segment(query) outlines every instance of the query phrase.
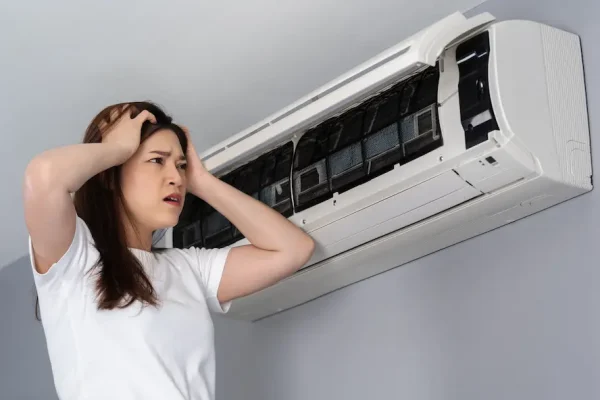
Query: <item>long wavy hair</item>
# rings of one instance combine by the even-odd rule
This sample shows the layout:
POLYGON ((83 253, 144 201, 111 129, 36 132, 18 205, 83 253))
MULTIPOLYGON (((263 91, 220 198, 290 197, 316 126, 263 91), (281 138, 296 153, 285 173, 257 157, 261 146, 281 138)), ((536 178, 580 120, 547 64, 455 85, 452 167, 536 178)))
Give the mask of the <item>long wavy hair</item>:
MULTIPOLYGON (((152 284, 139 261, 129 250, 126 242, 125 227, 126 220, 132 220, 128 214, 121 188, 121 164, 108 169, 89 179, 74 195, 74 203, 77 214, 88 226, 99 254, 99 258, 91 271, 96 275, 96 287, 98 308, 108 310, 127 307, 137 301, 154 306, 158 305, 158 299, 152 284)), ((130 112, 133 119, 142 111, 147 110, 156 117, 156 124, 146 121, 141 128, 141 143, 159 130, 169 129, 176 134, 185 155, 187 148, 187 137, 182 128, 172 122, 172 118, 152 102, 132 102, 116 104, 105 108, 91 121, 84 135, 83 143, 100 143, 103 137, 125 113, 130 112)), ((36 316, 39 320, 39 304, 36 299, 36 316)))

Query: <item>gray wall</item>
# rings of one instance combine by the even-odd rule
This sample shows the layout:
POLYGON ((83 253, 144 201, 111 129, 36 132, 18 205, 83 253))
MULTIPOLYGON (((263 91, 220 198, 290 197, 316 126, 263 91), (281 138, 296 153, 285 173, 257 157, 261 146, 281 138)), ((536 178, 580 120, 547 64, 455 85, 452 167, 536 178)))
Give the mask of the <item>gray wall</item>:
MULTIPOLYGON (((252 324, 217 318, 217 382, 219 399, 269 400, 394 398, 459 400, 472 399, 600 399, 600 365, 599 268, 600 190, 590 194, 329 295, 280 315, 252 324)), ((41 327, 32 319, 32 280, 25 258, 0 271, 0 399, 52 399, 53 389, 41 327)), ((543 21, 582 35, 593 143, 597 145, 600 105, 600 50, 593 42, 600 34, 596 20, 600 7, 595 1, 575 0, 570 1, 492 0, 478 9, 492 12, 500 19, 516 18, 543 21)), ((595 170, 599 170, 600 146, 594 146, 595 170)))
POLYGON ((23 400, 35 399, 52 400, 57 399, 52 378, 44 334, 41 325, 35 318, 34 308, 35 300, 34 284, 28 257, 22 257, 11 265, 4 268, 0 271, 0 400, 23 400))
MULTIPOLYGON (((228 331, 240 329, 244 351, 222 351, 229 346, 240 347, 239 342, 223 343, 219 359, 219 391, 222 399, 300 400, 389 398, 463 400, 494 399, 600 399, 600 266, 600 189, 591 193, 531 217, 352 286, 282 314, 245 327, 219 321, 218 333, 230 335, 228 331)), ((491 0, 475 11, 490 11, 500 19, 529 19, 548 23, 579 34, 583 43, 594 154, 595 171, 600 171, 600 48, 595 42, 600 36, 600 4, 594 0, 548 1, 520 0, 491 0)))

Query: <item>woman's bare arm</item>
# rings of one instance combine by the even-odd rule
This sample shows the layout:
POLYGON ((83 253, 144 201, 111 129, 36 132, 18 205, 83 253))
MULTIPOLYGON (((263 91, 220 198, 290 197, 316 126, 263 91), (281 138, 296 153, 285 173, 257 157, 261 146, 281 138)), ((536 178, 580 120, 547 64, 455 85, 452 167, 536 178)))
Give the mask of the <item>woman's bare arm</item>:
POLYGON ((135 151, 139 145, 141 124, 145 121, 155 119, 149 112, 143 112, 132 120, 128 112, 107 134, 104 143, 77 144, 45 151, 31 160, 26 169, 24 178, 23 191, 24 207, 26 224, 31 238, 38 273, 44 273, 66 253, 72 241, 75 231, 76 213, 70 194, 76 191, 88 180, 95 175, 109 168, 125 162, 135 151))

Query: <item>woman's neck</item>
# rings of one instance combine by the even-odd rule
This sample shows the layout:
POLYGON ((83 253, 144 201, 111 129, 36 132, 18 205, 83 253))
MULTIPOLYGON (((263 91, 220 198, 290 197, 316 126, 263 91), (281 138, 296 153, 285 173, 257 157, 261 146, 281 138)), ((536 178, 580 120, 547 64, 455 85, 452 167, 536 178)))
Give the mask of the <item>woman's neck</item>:
POLYGON ((147 251, 151 251, 152 245, 152 230, 143 228, 139 226, 135 226, 132 224, 125 224, 125 230, 126 242, 128 247, 147 251))

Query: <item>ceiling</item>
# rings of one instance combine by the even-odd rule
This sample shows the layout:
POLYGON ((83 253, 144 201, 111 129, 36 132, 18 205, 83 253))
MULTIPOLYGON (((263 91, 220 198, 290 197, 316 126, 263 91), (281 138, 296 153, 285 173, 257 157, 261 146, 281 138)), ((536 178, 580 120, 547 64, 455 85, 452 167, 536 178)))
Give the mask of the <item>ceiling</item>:
POLYGON ((0 204, 0 266, 8 264, 27 253, 27 232, 24 224, 21 191, 22 174, 29 160, 43 149, 80 142, 87 123, 100 109, 109 104, 135 99, 149 99, 162 105, 180 122, 190 127, 199 152, 256 122, 436 20, 456 11, 464 11, 482 2, 478 0, 305 0, 301 1, 267 0, 216 2, 169 0, 131 0, 92 2, 69 0, 15 2, 3 0, 0 4, 0 115, 1 120, 0 173, 4 189, 0 204))

